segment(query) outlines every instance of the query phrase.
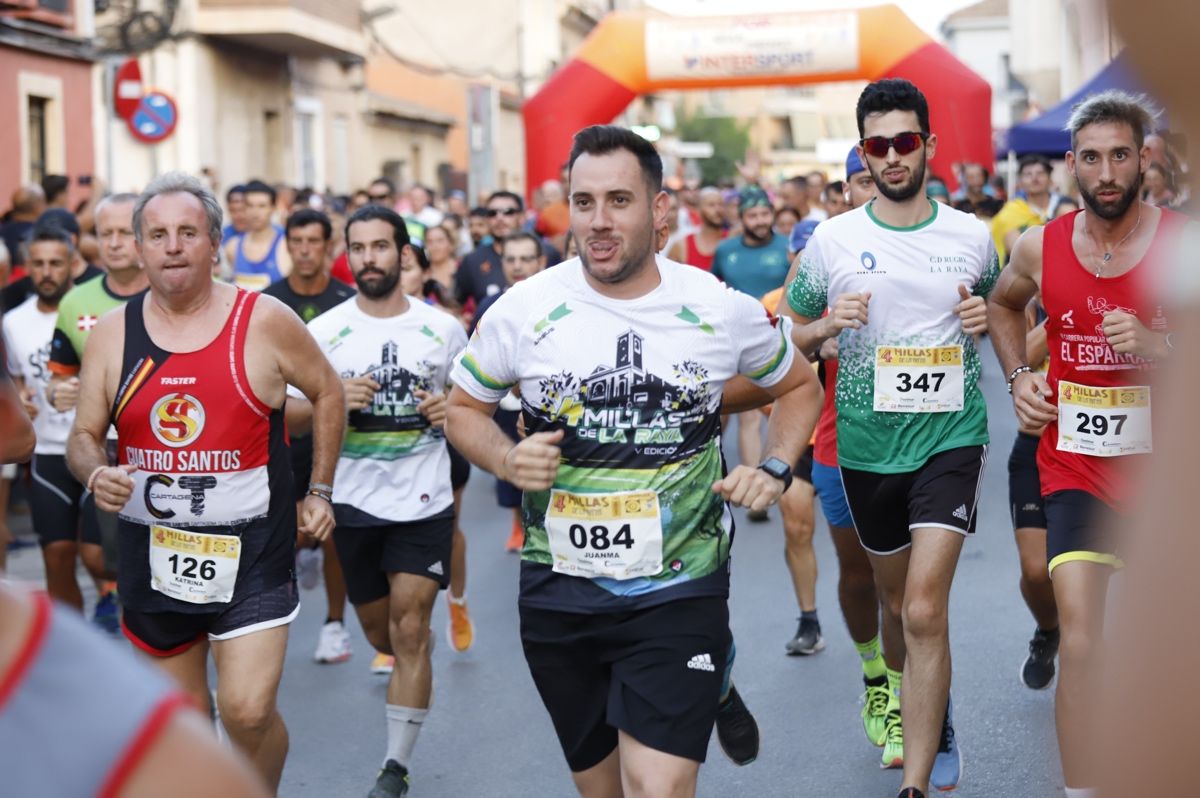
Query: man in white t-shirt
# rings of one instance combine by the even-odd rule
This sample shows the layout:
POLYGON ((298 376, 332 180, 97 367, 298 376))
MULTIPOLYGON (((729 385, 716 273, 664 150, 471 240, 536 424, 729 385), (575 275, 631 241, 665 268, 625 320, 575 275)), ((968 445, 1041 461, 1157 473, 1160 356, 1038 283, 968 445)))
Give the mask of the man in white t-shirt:
POLYGON ((371 798, 394 798, 408 793, 408 770, 419 731, 427 715, 432 691, 430 617, 438 592, 449 584, 454 514, 449 455, 443 433, 447 379, 453 358, 466 346, 466 335, 456 318, 406 296, 400 287, 401 255, 410 242, 403 218, 389 208, 371 204, 356 211, 346 223, 348 261, 360 292, 310 322, 309 329, 344 382, 349 413, 346 436, 337 466, 332 497, 337 525, 334 538, 348 593, 369 642, 381 653, 396 658, 387 690, 387 751, 371 798))
POLYGON ((99 529, 94 514, 81 512, 85 489, 66 468, 65 446, 75 411, 58 412, 45 397, 50 375, 48 362, 59 302, 72 286, 72 266, 76 252, 69 234, 57 227, 34 227, 26 261, 34 293, 2 319, 8 371, 18 388, 25 408, 34 422, 37 441, 31 467, 33 479, 29 498, 33 525, 42 549, 48 593, 55 599, 81 610, 84 602, 76 576, 77 561, 81 559, 94 578, 102 580, 104 568, 99 529))
POLYGON ((656 231, 664 227, 670 201, 662 190, 662 161, 648 142, 622 127, 594 126, 577 133, 570 158, 570 221, 581 255, 515 285, 494 303, 454 367, 447 431, 454 445, 470 460, 522 488, 525 528, 519 604, 523 650, 579 791, 585 795, 620 795, 623 783, 651 795, 692 796, 718 711, 731 644, 727 603, 733 523, 730 503, 760 510, 778 500, 819 413, 820 393, 813 370, 794 355, 785 324, 768 316, 753 297, 726 289, 704 271, 655 256, 656 231), (720 452, 720 417, 723 387, 740 374, 777 397, 761 466, 741 465, 726 475, 720 452), (518 385, 527 437, 515 444, 492 420, 497 403, 518 385))

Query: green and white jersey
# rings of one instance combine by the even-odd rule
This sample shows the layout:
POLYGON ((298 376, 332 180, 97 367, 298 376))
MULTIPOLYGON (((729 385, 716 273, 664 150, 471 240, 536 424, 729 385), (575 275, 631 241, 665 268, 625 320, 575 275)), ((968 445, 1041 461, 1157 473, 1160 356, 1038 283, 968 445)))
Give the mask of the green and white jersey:
POLYGON ((50 353, 49 366, 52 373, 68 376, 77 374, 80 368, 86 340, 101 317, 110 310, 122 306, 132 299, 142 295, 120 296, 109 290, 106 274, 77 284, 69 290, 59 304, 57 320, 50 353))
POLYGON ((416 521, 442 512, 453 503, 449 456, 442 431, 433 427, 418 411, 416 391, 444 392, 452 362, 467 344, 463 326, 453 317, 410 296, 408 310, 399 316, 381 319, 364 313, 352 297, 312 320, 307 326, 340 377, 371 376, 380 386, 368 408, 349 412, 345 439, 336 469, 333 498, 339 523, 354 526, 416 521))
POLYGON ((841 466, 884 474, 916 471, 935 453, 988 442, 986 406, 978 385, 980 357, 954 310, 960 302, 959 285, 966 285, 975 296, 987 296, 998 278, 998 261, 987 227, 972 216, 932 201, 933 215, 926 221, 911 228, 895 228, 876 219, 870 204, 820 223, 804 250, 798 272, 787 293, 790 306, 800 316, 816 319, 843 294, 869 292, 869 323, 860 329, 844 329, 838 338, 839 362, 836 389, 838 452, 841 466), (937 393, 951 392, 951 402, 937 405, 937 393), (935 368, 934 361, 951 364, 949 368, 935 368), (949 406, 961 409, 931 411, 949 406))
POLYGON ((646 296, 620 301, 598 294, 587 284, 580 261, 575 258, 517 284, 500 297, 485 315, 451 374, 454 383, 482 402, 498 402, 514 386, 519 387, 523 415, 529 432, 563 430, 562 459, 552 490, 524 493, 522 509, 527 539, 522 554, 521 602, 529 606, 583 613, 622 611, 698 595, 727 595, 732 515, 710 486, 725 474, 720 448, 720 404, 724 382, 741 373, 767 388, 785 377, 794 359, 786 324, 770 317, 753 297, 728 289, 708 273, 659 257, 660 285, 646 296))

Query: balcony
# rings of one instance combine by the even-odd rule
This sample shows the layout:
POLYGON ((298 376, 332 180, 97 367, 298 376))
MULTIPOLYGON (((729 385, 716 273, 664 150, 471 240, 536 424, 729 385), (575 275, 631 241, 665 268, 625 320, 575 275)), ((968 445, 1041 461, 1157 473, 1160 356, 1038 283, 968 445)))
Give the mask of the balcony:
POLYGON ((314 57, 324 56, 343 59, 362 59, 366 55, 367 45, 360 18, 361 3, 356 0, 199 0, 194 27, 196 33, 220 38, 255 48, 290 55, 314 57))

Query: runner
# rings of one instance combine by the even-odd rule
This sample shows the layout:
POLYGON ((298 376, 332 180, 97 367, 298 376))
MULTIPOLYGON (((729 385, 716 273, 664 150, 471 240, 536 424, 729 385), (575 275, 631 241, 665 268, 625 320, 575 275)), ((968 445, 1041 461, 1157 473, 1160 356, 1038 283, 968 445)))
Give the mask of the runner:
POLYGON ((284 230, 272 221, 271 217, 276 201, 276 191, 269 185, 257 179, 243 185, 244 195, 241 220, 244 232, 233 236, 224 245, 223 249, 226 263, 231 267, 233 284, 246 290, 259 291, 289 275, 291 264, 287 251, 284 230))
MULTIPOLYGON (((303 209, 290 216, 285 225, 286 246, 294 268, 288 276, 264 289, 264 294, 275 297, 289 307, 306 323, 354 295, 354 289, 330 278, 327 264, 333 228, 328 217, 319 211, 303 209)), ((319 542, 297 531, 297 576, 301 588, 312 589, 323 575, 327 605, 327 614, 319 635, 314 657, 316 662, 325 664, 347 661, 352 654, 351 639, 344 625, 346 594, 344 580, 331 537, 319 542)), ((313 452, 311 435, 289 434, 295 502, 299 513, 305 498, 311 474, 313 452)))
POLYGON ((386 696, 387 744, 383 764, 369 798, 391 798, 408 794, 412 752, 429 709, 432 690, 430 617, 438 591, 448 586, 454 519, 450 461, 443 433, 446 382, 452 359, 467 343, 460 321, 421 302, 411 301, 399 287, 403 253, 411 250, 404 220, 391 209, 369 204, 349 217, 346 227, 349 259, 360 293, 310 323, 310 330, 343 380, 350 413, 346 438, 338 463, 333 499, 338 528, 333 538, 346 576, 347 591, 366 636, 378 652, 396 658, 386 696))
POLYGON ((454 444, 473 462, 521 487, 526 530, 519 601, 524 651, 581 795, 649 794, 692 795, 713 727, 731 639, 728 624, 728 558, 733 526, 728 500, 757 510, 779 499, 819 410, 819 394, 814 375, 753 298, 726 290, 707 274, 653 255, 657 230, 666 226, 661 160, 648 142, 622 127, 594 126, 577 133, 569 162, 572 230, 581 243, 581 259, 554 267, 511 288, 489 311, 454 370, 448 428, 454 444), (722 385, 741 371, 777 396, 766 460, 760 468, 741 465, 725 476, 719 450, 719 411, 722 385), (515 445, 491 419, 497 403, 518 385, 528 436, 515 445))
POLYGON ((40 540, 49 596, 82 611, 83 597, 76 578, 77 560, 81 560, 97 583, 99 594, 104 595, 104 565, 95 513, 84 513, 82 503, 84 488, 66 469, 65 447, 74 414, 55 411, 44 394, 48 380, 48 359, 59 302, 71 286, 71 268, 75 253, 70 235, 56 227, 35 227, 27 247, 26 267, 36 293, 3 318, 3 335, 8 358, 7 367, 37 432, 37 444, 31 465, 32 481, 29 497, 33 526, 40 540))
POLYGON ((1043 430, 1037 456, 1047 529, 1047 557, 1061 626, 1060 671, 1056 696, 1056 725, 1068 798, 1086 798, 1097 794, 1091 707, 1098 689, 1108 578, 1119 564, 1120 540, 1113 536, 1132 497, 1129 473, 1152 450, 1150 372, 1171 354, 1170 324, 1157 300, 1157 277, 1169 267, 1187 217, 1140 202, 1141 179, 1149 162, 1144 144, 1154 118, 1142 100, 1117 90, 1093 95, 1074 108, 1068 126, 1073 138, 1066 165, 1078 184, 1084 208, 1021 236, 989 306, 997 355, 1008 377, 1017 416, 1023 427, 1043 430), (1039 289, 1045 311, 1049 369, 1044 377, 1033 370, 1026 350, 1024 308, 1039 289))
POLYGON ((725 237, 724 217, 721 191, 712 185, 701 189, 699 193, 698 212, 700 227, 682 238, 673 245, 668 255, 671 260, 694 266, 705 271, 712 271, 713 259, 718 245, 725 237))
POLYGON ((970 216, 929 200, 925 195, 926 163, 936 152, 937 137, 929 131, 927 102, 915 85, 898 78, 869 84, 857 103, 861 155, 876 184, 878 195, 865 206, 820 224, 805 249, 787 298, 801 321, 792 334, 801 352, 814 353, 830 337, 838 340, 837 414, 838 459, 845 493, 861 543, 869 555, 886 614, 902 624, 905 648, 902 704, 897 676, 889 673, 888 743, 902 742, 903 797, 923 796, 931 782, 938 789, 953 789, 961 772, 961 756, 954 735, 948 698, 951 677, 948 625, 949 591, 963 541, 975 529, 978 488, 986 455, 986 408, 977 384, 980 367, 972 336, 986 329, 985 300, 999 270, 987 228, 970 216))
POLYGON ((299 610, 293 573, 295 514, 282 411, 287 384, 296 386, 314 404, 314 482, 303 506, 301 529, 322 540, 334 525, 329 486, 345 414, 341 384, 296 315, 278 301, 213 281, 211 271, 220 251, 221 213, 217 200, 196 178, 169 172, 152 181, 134 205, 133 226, 151 290, 103 318, 95 328, 84 359, 75 424, 67 448, 71 472, 94 492, 99 509, 119 513, 120 554, 119 577, 125 635, 181 683, 199 707, 208 707, 207 655, 211 646, 218 676, 216 704, 230 739, 251 758, 269 785, 277 789, 287 749, 287 731, 275 705, 290 622, 299 610), (108 466, 104 438, 111 422, 118 428, 118 467, 108 466))

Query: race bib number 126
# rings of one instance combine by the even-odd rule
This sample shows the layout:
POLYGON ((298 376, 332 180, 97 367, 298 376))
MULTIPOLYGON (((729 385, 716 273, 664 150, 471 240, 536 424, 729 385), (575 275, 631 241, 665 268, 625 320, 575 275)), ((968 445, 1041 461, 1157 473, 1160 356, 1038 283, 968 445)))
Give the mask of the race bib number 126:
POLYGON ((158 592, 176 599, 196 604, 225 603, 232 600, 240 560, 241 540, 237 536, 196 533, 153 524, 150 529, 150 557, 151 587, 158 592))

